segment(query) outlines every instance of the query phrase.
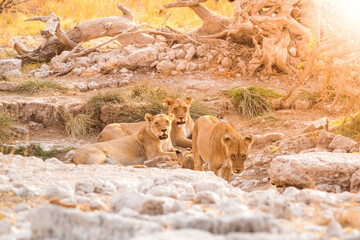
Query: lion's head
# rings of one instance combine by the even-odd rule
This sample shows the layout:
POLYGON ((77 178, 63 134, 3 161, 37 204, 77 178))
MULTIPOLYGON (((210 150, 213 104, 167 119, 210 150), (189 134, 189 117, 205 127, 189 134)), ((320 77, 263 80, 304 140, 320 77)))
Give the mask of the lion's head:
POLYGON ((175 116, 175 120, 174 121, 178 124, 176 125, 181 125, 186 124, 186 123, 190 117, 189 112, 190 112, 190 108, 192 101, 192 97, 187 97, 185 100, 177 98, 179 99, 174 100, 171 98, 167 98, 166 97, 165 102, 168 107, 168 112, 169 114, 173 114, 175 116))
POLYGON ((232 165, 232 171, 235 173, 239 173, 243 172, 244 168, 244 164, 248 156, 251 146, 253 142, 253 137, 251 136, 247 136, 244 138, 239 134, 236 132, 229 132, 224 135, 223 139, 223 143, 226 145, 227 149, 227 156, 229 160, 230 158, 232 165))
POLYGON ((174 115, 170 114, 170 115, 163 114, 159 114, 155 116, 153 116, 149 113, 148 112, 145 116, 146 123, 147 121, 148 125, 150 125, 151 132, 161 140, 165 140, 168 139, 171 129, 171 124, 174 118, 174 115))

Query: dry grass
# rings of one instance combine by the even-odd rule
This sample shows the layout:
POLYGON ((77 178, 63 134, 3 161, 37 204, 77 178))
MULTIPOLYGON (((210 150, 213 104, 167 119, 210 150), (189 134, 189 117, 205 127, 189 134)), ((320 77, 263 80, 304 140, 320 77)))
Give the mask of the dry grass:
POLYGON ((16 92, 28 94, 33 95, 33 94, 50 93, 65 93, 68 89, 55 82, 47 80, 31 79, 20 84, 16 90, 16 92))
POLYGON ((0 112, 0 143, 4 143, 11 139, 11 134, 10 129, 14 122, 14 121, 13 117, 9 114, 5 112, 0 112))
POLYGON ((344 136, 349 137, 360 139, 360 111, 356 113, 351 115, 350 116, 339 119, 331 123, 333 125, 331 126, 336 126, 335 131, 335 133, 340 134, 344 136))
POLYGON ((267 115, 273 112, 272 108, 272 104, 270 100, 272 98, 278 98, 282 95, 271 90, 260 87, 236 87, 229 90, 224 91, 226 95, 232 98, 232 102, 238 109, 242 116, 249 118, 253 118, 259 116, 267 115))
POLYGON ((78 137, 85 138, 90 136, 95 130, 98 124, 98 120, 93 118, 93 114, 83 114, 83 113, 75 115, 69 113, 66 118, 67 120, 65 124, 65 129, 67 134, 73 137, 78 137))
MULTIPOLYGON (((52 10, 55 14, 61 18, 61 25, 63 29, 68 29, 83 21, 101 17, 122 15, 116 6, 119 1, 111 0, 106 1, 94 0, 76 0, 72 1, 54 0, 45 1, 43 0, 31 0, 26 3, 19 6, 12 12, 4 13, 0 15, 0 44, 7 44, 12 36, 25 35, 32 35, 39 34, 40 30, 44 28, 44 24, 37 22, 24 22, 25 19, 36 16, 48 16, 48 10, 52 10)), ((168 25, 185 30, 189 30, 201 25, 202 21, 188 8, 184 8, 164 9, 163 5, 173 0, 160 0, 156 1, 150 0, 142 0, 141 19, 143 23, 149 23, 155 27, 159 27, 169 13, 173 13, 167 22, 168 25)), ((231 17, 233 13, 233 4, 226 1, 221 2, 221 4, 214 4, 212 0, 205 3, 208 8, 216 13, 226 16, 231 17)), ((120 2, 132 10, 135 16, 136 22, 139 23, 138 18, 138 12, 140 0, 125 0, 120 2)))

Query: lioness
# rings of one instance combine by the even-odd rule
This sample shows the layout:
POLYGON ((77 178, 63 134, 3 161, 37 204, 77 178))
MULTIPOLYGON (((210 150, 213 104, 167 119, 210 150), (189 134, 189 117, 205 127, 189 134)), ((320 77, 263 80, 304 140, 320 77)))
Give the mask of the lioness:
POLYGON ((153 158, 159 156, 168 155, 172 159, 176 160, 177 158, 174 148, 170 140, 169 135, 171 128, 171 123, 174 119, 174 115, 161 114, 154 116, 148 113, 145 116, 146 126, 141 129, 138 134, 124 137, 110 141, 86 145, 76 150, 73 157, 73 162, 76 164, 101 164, 106 162, 114 164, 131 165, 140 165, 144 163, 144 160, 153 158))
POLYGON ((193 155, 191 149, 188 148, 188 149, 180 151, 178 150, 176 150, 176 153, 178 158, 177 160, 179 165, 183 168, 194 170, 194 160, 193 155))
MULTIPOLYGON (((168 114, 172 114, 175 116, 175 120, 172 123, 172 129, 170 134, 171 138, 172 144, 176 146, 187 147, 192 147, 191 136, 194 123, 189 113, 192 100, 192 97, 187 97, 185 100, 179 99, 174 100, 170 98, 166 98, 165 101, 168 107, 168 114)), ((118 138, 135 134, 147 124, 144 122, 139 122, 137 123, 115 123, 107 125, 98 136, 98 141, 101 142, 109 141, 118 138)))
POLYGON ((235 130, 233 126, 225 122, 220 122, 215 116, 203 116, 196 121, 194 126, 193 135, 192 147, 194 158, 194 169, 202 171, 203 161, 207 162, 210 170, 214 172, 218 176, 222 177, 223 179, 228 180, 231 174, 231 170, 235 173, 241 173, 244 169, 244 163, 247 158, 251 145, 253 142, 253 137, 249 136, 244 138, 235 130))

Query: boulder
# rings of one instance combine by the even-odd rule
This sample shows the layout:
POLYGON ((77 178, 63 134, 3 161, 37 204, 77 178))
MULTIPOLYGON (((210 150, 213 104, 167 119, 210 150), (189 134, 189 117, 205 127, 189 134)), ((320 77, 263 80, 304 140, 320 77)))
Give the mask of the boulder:
POLYGON ((357 143, 350 138, 342 136, 343 135, 338 135, 336 136, 335 136, 331 143, 330 142, 329 148, 334 149, 345 149, 346 151, 350 151, 351 149, 357 145, 357 143))
POLYGON ((12 70, 11 70, 4 73, 3 75, 7 77, 22 77, 22 72, 20 70, 16 69, 12 70))
POLYGON ((358 170, 354 173, 352 174, 350 182, 350 191, 355 192, 359 192, 360 190, 360 169, 358 170))
POLYGON ((304 111, 310 109, 311 105, 310 102, 306 101, 301 101, 299 100, 295 102, 295 109, 298 110, 304 111))
POLYGON ((127 59, 130 65, 135 67, 140 66, 148 66, 156 60, 157 60, 158 56, 158 50, 153 48, 146 48, 144 49, 140 49, 133 52, 129 55, 128 54, 127 59))
POLYGON ((177 71, 185 71, 188 64, 189 63, 185 60, 180 60, 177 65, 176 68, 177 71))
POLYGON ((15 70, 19 70, 20 72, 22 64, 22 60, 18 59, 0 59, 0 74, 3 74, 10 71, 15 70))
POLYGON ((328 120, 325 116, 324 118, 308 123, 308 126, 302 131, 305 133, 311 132, 325 128, 329 121, 328 120))
POLYGON ((352 175, 360 168, 360 156, 355 154, 331 153, 321 152, 323 153, 312 153, 292 155, 282 156, 276 157, 271 163, 268 173, 273 184, 284 186, 293 186, 301 188, 309 188, 321 184, 338 185, 345 189, 350 189, 352 175))
POLYGON ((279 145, 279 148, 277 152, 279 154, 285 155, 288 154, 297 154, 304 150, 313 148, 315 147, 317 143, 315 139, 311 136, 305 135, 301 135, 295 137, 286 139, 281 141, 279 145))
POLYGON ((30 121, 28 125, 30 129, 34 131, 38 131, 44 129, 44 125, 43 124, 32 121, 30 121))
POLYGON ((224 57, 221 61, 221 63, 222 67, 226 69, 230 69, 231 68, 233 63, 232 62, 231 58, 227 57, 224 57))
POLYGON ((175 67, 174 63, 167 61, 164 60, 164 61, 159 62, 156 67, 159 72, 161 72, 165 73, 170 72, 174 70, 175 70, 176 67, 175 67))
POLYGON ((187 61, 191 61, 195 55, 196 51, 195 47, 191 46, 186 52, 185 59, 187 61))
POLYGON ((12 91, 16 90, 16 89, 18 86, 19 85, 13 82, 1 81, 0 84, 0 91, 12 91))
POLYGON ((321 130, 318 136, 318 140, 317 147, 321 147, 328 148, 333 139, 334 139, 335 135, 324 130, 321 130))

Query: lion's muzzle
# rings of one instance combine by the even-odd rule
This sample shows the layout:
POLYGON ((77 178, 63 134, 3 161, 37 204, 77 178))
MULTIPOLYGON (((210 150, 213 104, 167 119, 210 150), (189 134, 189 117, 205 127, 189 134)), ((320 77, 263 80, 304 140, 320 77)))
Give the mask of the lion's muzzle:
POLYGON ((159 139, 162 140, 166 140, 168 138, 168 134, 166 134, 164 133, 163 135, 159 136, 159 139))

